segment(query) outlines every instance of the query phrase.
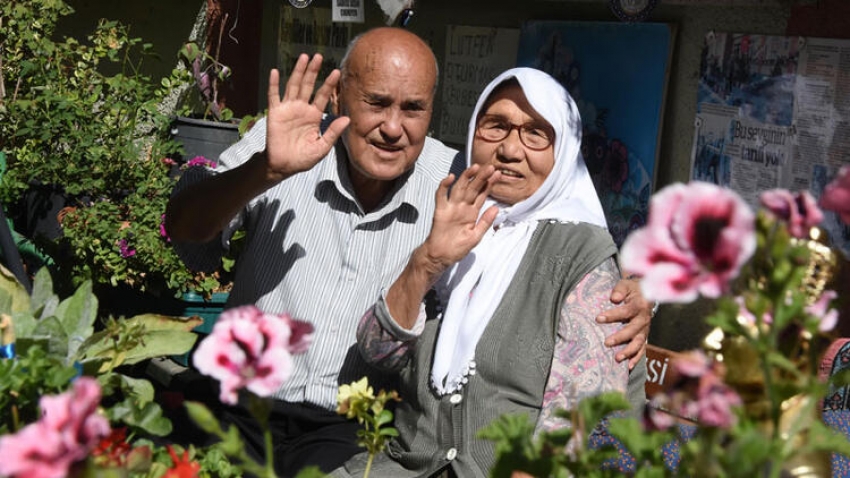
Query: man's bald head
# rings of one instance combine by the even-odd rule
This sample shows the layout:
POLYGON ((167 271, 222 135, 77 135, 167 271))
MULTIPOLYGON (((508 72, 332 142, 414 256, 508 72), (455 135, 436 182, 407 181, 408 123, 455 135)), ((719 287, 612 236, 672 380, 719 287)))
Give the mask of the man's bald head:
MULTIPOLYGON (((352 70, 353 65, 352 60, 358 60, 394 53, 410 57, 410 59, 417 62, 429 62, 433 67, 433 72, 427 77, 422 78, 423 82, 432 81, 435 93, 439 75, 438 64, 436 57, 431 49, 421 38, 407 30, 393 27, 381 27, 370 30, 359 35, 350 41, 340 64, 341 77, 340 84, 342 85, 349 76, 360 73, 356 68, 352 70)), ((428 64, 422 63, 423 67, 428 64)))

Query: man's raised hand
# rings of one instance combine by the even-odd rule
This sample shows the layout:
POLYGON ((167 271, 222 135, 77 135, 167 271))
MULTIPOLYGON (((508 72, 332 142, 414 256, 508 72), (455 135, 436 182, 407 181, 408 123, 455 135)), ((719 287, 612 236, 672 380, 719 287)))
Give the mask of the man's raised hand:
POLYGON ((276 180, 282 180, 292 175, 311 169, 327 154, 349 123, 349 119, 345 117, 336 118, 323 133, 320 128, 323 115, 331 95, 338 84, 340 76, 339 69, 331 72, 313 96, 315 83, 322 64, 322 56, 316 53, 311 59, 305 54, 301 53, 287 81, 283 97, 280 97, 278 69, 271 70, 269 77, 266 153, 269 175, 276 180))

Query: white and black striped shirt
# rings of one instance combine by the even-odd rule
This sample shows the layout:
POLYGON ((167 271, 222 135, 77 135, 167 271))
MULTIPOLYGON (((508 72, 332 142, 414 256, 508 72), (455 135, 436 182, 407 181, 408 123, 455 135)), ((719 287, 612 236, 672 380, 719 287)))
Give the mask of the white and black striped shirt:
MULTIPOLYGON (((243 221, 248 233, 237 263, 236 278, 227 306, 253 304, 268 312, 289 314, 294 318, 310 322, 315 326, 314 341, 306 353, 294 357, 294 373, 275 397, 290 402, 306 402, 335 410, 338 386, 368 375, 375 389, 394 386, 362 360, 357 350, 355 332, 359 319, 379 298, 381 289, 392 284, 404 267, 413 249, 423 242, 431 226, 435 193, 439 183, 448 173, 458 152, 429 137, 414 169, 403 177, 385 201, 373 211, 365 213, 354 198, 340 146, 311 170, 291 177, 253 200, 232 224, 231 231, 243 221)), ((237 166, 265 148, 265 121, 261 120, 245 137, 222 154, 218 170, 226 170, 237 166)), ((183 257, 191 264, 192 256, 210 248, 183 245, 183 257)))

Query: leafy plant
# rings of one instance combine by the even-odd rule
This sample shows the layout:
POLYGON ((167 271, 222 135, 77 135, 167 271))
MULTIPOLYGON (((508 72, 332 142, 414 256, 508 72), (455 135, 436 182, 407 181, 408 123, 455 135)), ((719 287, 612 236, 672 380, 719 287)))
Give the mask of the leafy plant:
POLYGON ((98 300, 91 291, 91 282, 85 282, 71 297, 61 300, 54 293, 49 271, 43 268, 36 274, 31 297, 8 270, 0 267, 0 313, 10 316, 16 336, 17 360, 0 362, 0 367, 9 377, 0 388, 9 391, 0 395, 3 406, 0 432, 12 432, 35 418, 38 398, 43 394, 63 391, 78 374, 97 377, 106 397, 110 397, 112 404, 106 411, 110 419, 152 435, 162 436, 170 432, 170 423, 162 417, 161 410, 154 400, 154 390, 149 381, 120 373, 119 367, 135 364, 150 358, 186 353, 193 345, 197 336, 190 331, 202 322, 200 318, 177 318, 147 314, 124 320, 107 319, 100 327, 95 327, 98 300))
POLYGON ((161 297, 179 296, 190 290, 208 297, 222 288, 229 262, 216 274, 193 273, 179 260, 161 226, 165 206, 175 183, 174 164, 169 158, 181 148, 170 136, 171 117, 163 106, 173 92, 187 89, 193 79, 185 69, 175 68, 168 77, 158 80, 142 73, 142 62, 154 53, 151 45, 130 35, 130 28, 113 21, 102 21, 84 43, 74 38, 55 39, 56 22, 74 11, 62 0, 11 1, 0 4, 0 149, 8 153, 8 168, 0 185, 0 197, 10 215, 21 223, 29 212, 23 198, 40 185, 59 189, 67 195, 67 206, 60 214, 62 238, 32 237, 34 244, 52 259, 58 288, 70 292, 88 279, 97 284, 123 285, 161 297))
POLYGON ((373 389, 368 383, 368 377, 363 377, 358 381, 340 385, 337 398, 338 404, 337 413, 350 419, 354 418, 364 427, 357 431, 358 444, 366 449, 368 453, 368 459, 364 473, 363 478, 368 478, 374 457, 384 450, 388 441, 393 437, 398 436, 398 430, 392 426, 393 414, 386 406, 388 402, 401 400, 396 391, 390 391, 380 390, 376 396, 373 389))

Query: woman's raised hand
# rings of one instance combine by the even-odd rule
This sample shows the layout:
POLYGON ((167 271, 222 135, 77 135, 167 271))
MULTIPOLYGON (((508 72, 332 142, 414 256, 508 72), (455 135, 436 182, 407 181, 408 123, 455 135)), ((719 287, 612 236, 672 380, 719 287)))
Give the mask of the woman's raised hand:
POLYGON ((282 99, 279 90, 279 72, 275 69, 271 70, 269 77, 266 156, 270 176, 279 180, 312 168, 327 154, 349 123, 349 119, 345 117, 336 118, 323 133, 320 128, 323 114, 330 98, 339 81, 340 75, 339 70, 333 70, 313 96, 315 83, 322 64, 322 55, 316 54, 311 58, 301 53, 288 79, 282 99))
POLYGON ((446 269, 467 255, 481 240, 492 225, 498 212, 498 207, 492 206, 479 216, 480 211, 494 183, 501 176, 492 165, 482 166, 475 164, 464 171, 455 182, 453 174, 442 181, 436 194, 436 207, 431 231, 423 246, 430 260, 441 268, 446 269))

